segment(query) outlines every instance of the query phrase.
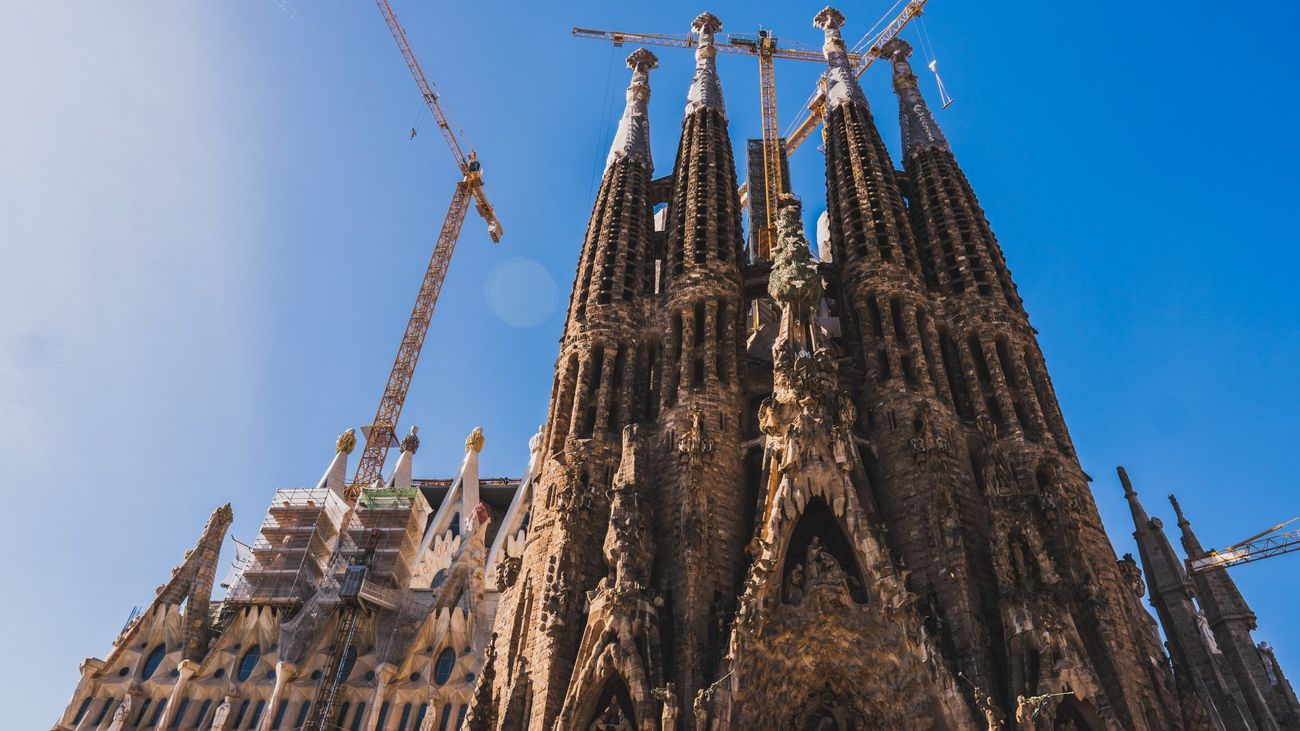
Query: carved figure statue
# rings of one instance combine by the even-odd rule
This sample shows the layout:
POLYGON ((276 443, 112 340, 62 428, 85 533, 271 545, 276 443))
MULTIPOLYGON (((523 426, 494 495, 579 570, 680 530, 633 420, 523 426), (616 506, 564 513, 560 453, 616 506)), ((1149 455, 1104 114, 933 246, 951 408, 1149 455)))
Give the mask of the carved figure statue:
POLYGON ((110 731, 115 731, 123 729, 128 720, 133 704, 133 696, 128 693, 113 715, 112 719, 112 723, 109 727, 110 731))
POLYGON ((589 731, 633 731, 634 727, 624 714, 621 706, 616 697, 611 699, 609 704, 599 717, 595 719, 589 727, 589 731))
POLYGON ((693 710, 694 731, 707 731, 709 723, 709 714, 707 708, 708 703, 711 697, 711 688, 702 688, 696 694, 693 701, 693 710))
POLYGON ((714 451, 714 442, 704 431, 702 412, 698 407, 691 410, 691 426, 678 440, 677 447, 681 460, 693 473, 698 471, 702 465, 703 458, 714 451))
POLYGON ((985 719, 987 731, 1003 731, 1005 727, 1005 720, 1002 712, 992 697, 988 695, 980 693, 976 693, 976 704, 978 709, 983 715, 985 719))
POLYGON ((1033 700, 1022 695, 1017 695, 1017 706, 1015 714, 1015 719, 1018 731, 1035 731, 1036 726, 1035 715, 1033 712, 1033 700))
POLYGON ((226 695, 223 700, 214 713, 212 726, 211 727, 212 731, 224 731, 226 722, 231 711, 232 703, 232 696, 226 695))
POLYGON ((1211 652, 1215 654, 1222 653, 1217 644, 1217 641, 1209 625, 1207 618, 1203 611, 1196 609, 1195 620, 1198 629, 1211 652))
POLYGON ((605 557, 611 572, 611 582, 613 586, 622 589, 640 589, 647 584, 651 557, 648 550, 649 540, 645 518, 634 485, 616 483, 610 509, 610 521, 603 547, 605 557))
POLYGON ((786 579, 785 592, 785 599, 788 604, 797 604, 801 602, 804 595, 805 581, 805 569, 803 563, 798 563, 793 566, 786 579))
POLYGON ((826 549, 819 536, 813 536, 806 553, 806 568, 807 582, 809 586, 815 583, 836 583, 844 581, 844 572, 837 559, 826 549))
POLYGON ((665 686, 652 690, 652 696, 661 701, 663 705, 661 717, 661 731, 676 731, 677 727, 679 711, 679 704, 674 683, 668 682, 665 686))
POLYGON ((1144 596, 1146 590, 1141 570, 1136 561, 1131 553, 1127 553, 1117 562, 1121 573, 1126 582, 1137 598, 1144 596))

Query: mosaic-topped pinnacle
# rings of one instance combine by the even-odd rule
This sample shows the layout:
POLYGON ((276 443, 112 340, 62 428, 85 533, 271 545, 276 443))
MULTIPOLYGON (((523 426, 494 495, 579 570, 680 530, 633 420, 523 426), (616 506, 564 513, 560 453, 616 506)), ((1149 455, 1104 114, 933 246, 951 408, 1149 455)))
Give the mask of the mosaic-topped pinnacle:
POLYGON ((351 454, 355 447, 357 442, 355 434, 355 429, 349 428, 336 439, 336 453, 351 454))
POLYGON ((848 56, 846 47, 839 30, 845 22, 845 16, 835 8, 828 6, 815 16, 813 24, 824 31, 823 53, 827 61, 826 88, 827 109, 833 110, 845 104, 853 104, 869 110, 866 98, 862 91, 848 56))
POLYGON ((948 144, 932 115, 920 92, 917 78, 908 60, 912 52, 911 44, 896 36, 881 48, 881 57, 890 61, 893 69, 893 87, 899 98, 899 114, 904 156, 908 157, 923 149, 949 150, 948 144))
POLYGON ((713 36, 722 29, 722 22, 714 15, 706 11, 697 16, 692 23, 692 30, 698 34, 713 36))
POLYGON ((659 66, 656 55, 644 48, 638 48, 627 57, 627 65, 633 72, 626 94, 626 106, 617 128, 606 164, 606 168, 621 160, 633 160, 642 162, 653 169, 650 147, 647 108, 650 93, 648 73, 659 66))
POLYGON ((635 71, 645 73, 658 67, 658 60, 656 55, 647 49, 643 48, 638 48, 629 55, 626 60, 627 67, 635 71))
POLYGON ((913 47, 905 40, 899 36, 895 36, 882 47, 881 52, 882 56, 888 58, 891 62, 904 61, 910 57, 913 51, 913 47))
POLYGON ((400 446, 401 452, 413 454, 417 452, 420 445, 420 440, 418 436, 418 427, 413 425, 406 436, 399 442, 400 446))
POLYGON ((713 109, 725 115, 725 106, 720 81, 716 67, 716 57, 715 34, 722 29, 722 21, 710 13, 705 12, 696 17, 692 24, 692 31, 697 35, 695 52, 696 68, 688 93, 687 104, 685 110, 686 115, 705 109, 713 109))
POLYGON ((814 26, 827 32, 828 38, 833 31, 835 36, 839 36, 838 29, 842 27, 846 19, 843 13, 831 6, 827 6, 815 16, 813 22, 814 26))
POLYGON ((482 427, 475 427, 467 437, 465 441, 465 446, 466 452, 472 452, 477 453, 482 451, 485 443, 485 435, 482 427))

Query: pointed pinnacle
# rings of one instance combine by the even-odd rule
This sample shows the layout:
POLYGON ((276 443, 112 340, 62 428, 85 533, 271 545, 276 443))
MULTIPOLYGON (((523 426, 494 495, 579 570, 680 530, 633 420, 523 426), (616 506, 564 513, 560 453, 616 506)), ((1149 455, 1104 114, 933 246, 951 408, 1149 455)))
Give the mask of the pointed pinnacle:
POLYGON ((1124 489, 1126 496, 1135 495, 1136 493, 1124 466, 1117 466, 1117 472, 1121 483, 1124 489))
POLYGON ((1168 498, 1174 509, 1180 526, 1186 526, 1191 524, 1189 522, 1185 517, 1182 511, 1179 503, 1176 497, 1171 494, 1168 498))

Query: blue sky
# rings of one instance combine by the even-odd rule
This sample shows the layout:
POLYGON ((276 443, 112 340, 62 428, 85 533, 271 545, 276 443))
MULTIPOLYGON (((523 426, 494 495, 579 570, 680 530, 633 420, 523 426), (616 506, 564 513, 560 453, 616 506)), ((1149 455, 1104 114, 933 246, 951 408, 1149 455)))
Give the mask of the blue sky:
MULTIPOLYGON (((0 177, 0 442, 8 451, 6 530, 0 536, 10 600, 3 605, 5 707, 16 728, 51 724, 73 689, 82 657, 103 656, 132 606, 147 604, 218 504, 234 502, 234 535, 251 540, 273 488, 314 483, 329 459, 336 433, 370 419, 457 175, 373 3, 263 0, 238 3, 80 2, 0 4, 0 157, 7 173, 0 177)), ((1127 465, 1152 514, 1171 517, 1164 495, 1175 490, 1206 545, 1224 545, 1295 514, 1298 318, 1295 211, 1297 152, 1286 131, 1295 129, 1296 4, 1265 1, 1238 30, 1219 3, 1073 4, 932 2, 925 23, 955 104, 938 118, 987 211, 1035 325, 1082 460, 1119 553, 1132 550, 1128 517, 1113 466, 1127 465)), ((464 435, 477 424, 487 431, 486 474, 520 474, 530 433, 544 420, 557 339, 583 229, 627 78, 622 49, 567 37, 571 26, 684 33, 695 14, 708 8, 733 32, 773 27, 779 36, 817 47, 816 2, 438 3, 392 0, 428 73, 480 154, 507 236, 494 247, 470 214, 404 413, 424 437, 416 474, 448 476, 459 463, 464 435)), ((1298 557, 1287 556, 1232 570, 1287 669, 1300 678, 1300 629, 1290 622, 1298 557)), ((652 140, 661 175, 672 165, 691 56, 666 48, 652 80, 652 140)), ((724 57, 720 64, 736 143, 758 134, 757 71, 750 59, 724 57)), ((792 161, 794 184, 812 218, 825 206, 821 155, 809 144, 792 161)), ((783 128, 815 83, 817 66, 784 63, 777 70, 783 128)), ((897 151, 896 107, 882 64, 865 82, 886 141, 897 151)), ((875 2, 843 6, 854 39, 889 7, 875 2)))

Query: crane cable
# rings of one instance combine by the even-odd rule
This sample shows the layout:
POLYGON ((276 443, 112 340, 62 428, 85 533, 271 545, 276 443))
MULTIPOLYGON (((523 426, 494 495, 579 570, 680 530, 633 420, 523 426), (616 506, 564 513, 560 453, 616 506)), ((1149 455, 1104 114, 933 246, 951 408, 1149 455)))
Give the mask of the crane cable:
POLYGON ((919 27, 918 40, 921 46, 923 57, 928 61, 927 66, 935 78, 941 103, 941 109, 945 109, 955 101, 947 92, 937 69, 937 57, 934 51, 932 42, 929 35, 923 15, 917 17, 919 27))
POLYGON ((600 151, 605 138, 605 131, 608 127, 609 116, 611 112, 611 104, 610 89, 615 63, 615 56, 618 46, 611 43, 610 52, 610 58, 607 64, 607 74, 605 88, 603 95, 603 105, 600 119, 601 123, 595 130, 593 137, 595 142, 592 160, 592 167, 589 185, 589 199, 594 198, 596 190, 596 180, 599 173, 600 151))

